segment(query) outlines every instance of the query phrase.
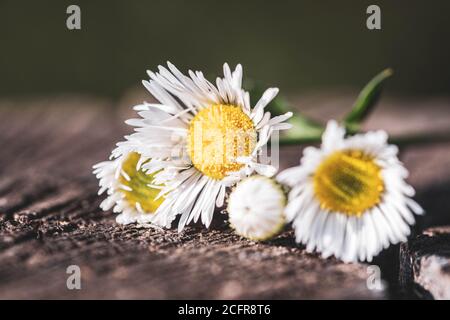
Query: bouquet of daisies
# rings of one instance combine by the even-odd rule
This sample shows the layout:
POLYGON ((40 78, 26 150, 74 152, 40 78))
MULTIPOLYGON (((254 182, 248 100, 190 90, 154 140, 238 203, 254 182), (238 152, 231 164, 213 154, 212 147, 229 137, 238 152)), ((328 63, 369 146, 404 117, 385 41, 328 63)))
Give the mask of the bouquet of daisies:
POLYGON ((125 122, 135 129, 113 150, 109 161, 99 163, 94 166, 94 173, 99 180, 99 194, 107 193, 107 198, 100 204, 103 210, 112 210, 118 214, 116 221, 121 224, 136 223, 170 228, 176 219, 180 233, 188 223, 201 221, 208 228, 217 209, 225 207, 230 225, 238 235, 257 241, 267 240, 277 235, 288 223, 292 223, 297 242, 303 243, 308 251, 319 251, 324 258, 332 255, 346 262, 371 260, 382 250, 392 244, 405 241, 415 220, 414 214, 422 214, 423 210, 412 198, 415 190, 404 180, 409 174, 397 157, 398 148, 388 143, 388 135, 383 131, 360 133, 359 124, 374 104, 384 80, 391 75, 390 69, 380 73, 364 88, 351 111, 341 124, 331 120, 323 127, 278 105, 268 107, 278 92, 278 88, 267 88, 254 105, 249 92, 242 88, 243 71, 240 64, 232 71, 225 63, 222 77, 218 77, 214 84, 206 79, 202 73, 190 71, 185 75, 169 62, 167 67, 159 66, 157 73, 148 71, 149 80, 143 81, 145 87, 159 103, 144 103, 134 107, 138 117, 125 122), (277 169, 262 157, 272 137, 284 130, 283 142, 292 143, 321 140, 321 147, 308 147, 304 149, 299 166, 277 173, 277 169))

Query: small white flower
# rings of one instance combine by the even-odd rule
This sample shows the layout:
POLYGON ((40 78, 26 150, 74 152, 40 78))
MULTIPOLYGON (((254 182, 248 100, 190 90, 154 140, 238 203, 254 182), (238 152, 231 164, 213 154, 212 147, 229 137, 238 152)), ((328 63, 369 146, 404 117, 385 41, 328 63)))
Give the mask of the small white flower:
POLYGON ((285 224, 285 218, 284 211, 286 204, 286 196, 281 186, 274 180, 264 176, 256 175, 247 178, 238 183, 230 195, 227 208, 230 224, 237 234, 252 240, 258 241, 267 240, 278 234, 283 228, 285 224))
POLYGON ((424 214, 422 209, 413 199, 414 189, 404 181, 408 173, 397 157, 398 148, 387 143, 387 134, 383 131, 370 132, 345 138, 345 130, 334 121, 330 121, 323 135, 321 148, 308 147, 304 151, 300 166, 288 169, 280 173, 276 179, 292 188, 288 196, 288 204, 286 208, 287 219, 293 222, 297 241, 306 244, 306 249, 310 252, 316 249, 325 257, 333 255, 347 262, 360 261, 369 261, 383 249, 390 245, 405 241, 410 233, 410 226, 416 222, 413 214, 424 214))
POLYGON ((154 174, 154 184, 165 186, 160 193, 166 198, 156 211, 152 222, 161 226, 169 227, 176 216, 180 215, 178 230, 182 230, 186 224, 200 220, 208 227, 211 223, 215 207, 223 206, 226 189, 255 171, 261 174, 273 174, 273 167, 260 163, 259 154, 275 130, 283 130, 291 126, 283 122, 292 116, 291 112, 272 118, 264 109, 278 92, 277 88, 268 88, 253 109, 250 104, 250 94, 242 89, 242 68, 239 64, 233 73, 227 64, 224 65, 224 78, 216 78, 216 86, 206 80, 201 72, 189 71, 189 76, 185 76, 172 64, 168 62, 168 69, 160 65, 158 73, 147 71, 151 79, 142 83, 160 103, 156 104, 145 103, 135 107, 141 118, 128 120, 128 124, 135 127, 135 132, 126 138, 126 143, 119 143, 112 156, 125 154, 131 150, 139 152, 143 158, 149 160, 142 166, 150 174, 154 174))
POLYGON ((154 176, 145 173, 141 168, 142 161, 140 155, 135 152, 130 152, 119 156, 116 159, 99 163, 94 166, 94 173, 99 180, 100 189, 98 193, 100 195, 106 192, 108 196, 99 206, 105 211, 113 208, 114 213, 121 213, 116 217, 116 221, 121 224, 127 224, 137 222, 142 224, 146 224, 151 222, 154 213, 163 200, 162 198, 156 199, 160 191, 160 187, 151 185, 154 176))

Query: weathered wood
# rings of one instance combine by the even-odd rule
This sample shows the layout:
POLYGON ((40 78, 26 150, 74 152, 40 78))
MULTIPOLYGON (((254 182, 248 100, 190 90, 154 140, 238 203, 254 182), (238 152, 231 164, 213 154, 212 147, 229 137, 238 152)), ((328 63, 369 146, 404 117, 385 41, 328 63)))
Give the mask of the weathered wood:
POLYGON ((419 297, 450 300, 450 226, 446 227, 438 227, 427 229, 421 234, 401 246, 401 261, 400 282, 405 292, 419 297))
MULTIPOLYGON (((0 298, 334 298, 385 298, 387 293, 367 290, 367 266, 363 264, 344 264, 332 259, 324 260, 306 252, 293 241, 292 232, 288 230, 272 241, 257 244, 234 235, 220 216, 209 230, 194 225, 179 235, 175 230, 161 230, 117 225, 111 212, 102 212, 98 207, 101 200, 97 195, 97 182, 91 173, 91 165, 106 158, 114 145, 128 129, 122 123, 129 111, 111 108, 108 102, 74 97, 62 97, 57 99, 28 102, 0 102, 0 298), (66 267, 74 264, 80 266, 82 275, 82 290, 68 290, 66 286, 66 267)), ((412 180, 416 179, 416 170, 430 167, 438 162, 426 151, 433 146, 423 146, 414 150, 408 149, 404 156, 413 173, 412 180)), ((298 164, 301 148, 292 146, 281 150, 282 167, 298 164)), ((423 180, 442 179, 443 168, 434 166, 423 180)), ((448 143, 437 148, 442 154, 449 155, 448 143)))

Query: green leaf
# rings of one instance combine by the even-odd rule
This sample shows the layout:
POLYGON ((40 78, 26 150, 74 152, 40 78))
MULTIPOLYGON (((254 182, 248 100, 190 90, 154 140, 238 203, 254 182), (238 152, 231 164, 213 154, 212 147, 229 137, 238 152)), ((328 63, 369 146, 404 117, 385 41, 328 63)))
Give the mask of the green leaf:
MULTIPOLYGON (((244 88, 250 92, 251 106, 255 106, 258 101, 261 97, 268 86, 265 86, 261 83, 247 78, 244 83, 244 88)), ((281 115, 287 112, 291 109, 286 100, 282 97, 283 96, 279 94, 266 106, 265 110, 270 111, 273 116, 281 115)))
POLYGON ((291 129, 284 131, 280 141, 281 144, 294 144, 310 142, 316 142, 320 141, 324 128, 323 126, 304 116, 299 113, 294 113, 294 115, 290 118, 288 122, 294 126, 291 129))
POLYGON ((349 132, 357 132, 361 123, 372 109, 378 100, 381 93, 383 84, 386 79, 390 77, 393 73, 392 69, 389 68, 384 70, 373 78, 362 90, 359 95, 352 108, 352 109, 344 119, 344 124, 349 132))
MULTIPOLYGON (((280 139, 280 144, 296 144, 320 141, 324 128, 322 125, 312 120, 297 112, 291 107, 289 103, 282 95, 279 94, 267 105, 266 110, 271 112, 272 116, 277 116, 290 111, 293 112, 293 116, 287 121, 294 126, 290 129, 282 132, 280 139)), ((251 81, 246 83, 246 87, 250 90, 253 105, 255 105, 257 101, 264 91, 260 84, 251 81)))

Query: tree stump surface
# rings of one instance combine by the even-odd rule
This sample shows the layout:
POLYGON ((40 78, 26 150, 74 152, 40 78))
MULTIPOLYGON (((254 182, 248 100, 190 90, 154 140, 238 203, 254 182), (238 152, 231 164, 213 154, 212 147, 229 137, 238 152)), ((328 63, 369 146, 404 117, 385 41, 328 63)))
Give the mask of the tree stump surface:
MULTIPOLYGON (((193 299, 214 298, 233 299, 247 298, 256 299, 383 299, 388 297, 388 291, 369 290, 367 286, 368 270, 366 264, 345 264, 331 258, 325 260, 305 252, 304 248, 295 244, 292 231, 288 229, 272 241, 257 243, 240 238, 231 231, 219 213, 209 231, 198 225, 190 226, 183 232, 145 228, 134 225, 120 226, 115 223, 115 213, 101 211, 98 206, 103 197, 97 196, 98 183, 92 173, 92 165, 107 158, 115 143, 131 130, 122 123, 133 114, 128 108, 111 108, 112 102, 83 97, 63 96, 49 99, 0 101, 0 299, 80 299, 84 298, 117 299, 161 299, 168 298, 193 299), (66 268, 75 264, 81 268, 81 290, 69 290, 66 285, 67 277, 66 268)), ((448 223, 450 219, 441 213, 449 207, 448 193, 449 143, 440 143, 406 148, 402 158, 412 173, 410 179, 418 191, 418 199, 435 211, 435 219, 424 220, 423 224, 448 223)), ((302 149, 296 145, 281 148, 281 168, 298 164, 302 149)), ((389 262, 387 268, 395 275, 395 263, 389 262)))
POLYGON ((427 229, 421 234, 411 239, 408 243, 402 244, 400 249, 401 255, 401 284, 404 290, 413 294, 418 297, 445 300, 450 300, 450 226, 445 227, 436 227, 427 229))

